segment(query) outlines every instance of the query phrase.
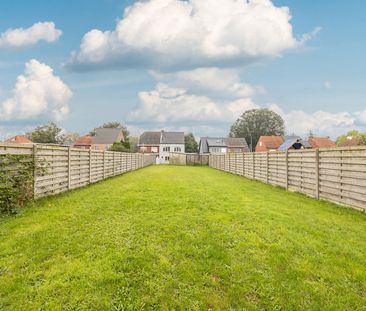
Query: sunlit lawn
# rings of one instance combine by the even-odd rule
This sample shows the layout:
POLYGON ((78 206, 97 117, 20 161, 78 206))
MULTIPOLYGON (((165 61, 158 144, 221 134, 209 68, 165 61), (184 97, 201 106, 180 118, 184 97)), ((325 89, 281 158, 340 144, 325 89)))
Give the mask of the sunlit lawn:
POLYGON ((119 310, 162 309, 225 310, 229 309, 340 310, 366 310, 366 216, 356 211, 306 197, 205 167, 154 166, 131 173, 70 193, 36 202, 13 217, 0 217, 0 310, 119 310))

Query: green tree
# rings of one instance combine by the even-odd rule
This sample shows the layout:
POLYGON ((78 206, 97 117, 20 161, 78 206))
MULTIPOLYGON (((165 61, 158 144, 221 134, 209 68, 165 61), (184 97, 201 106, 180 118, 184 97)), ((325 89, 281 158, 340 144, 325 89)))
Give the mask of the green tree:
POLYGON ((125 143, 117 142, 115 142, 110 148, 109 150, 111 151, 120 152, 131 152, 130 146, 128 145, 127 147, 125 143))
POLYGON ((338 137, 336 141, 337 146, 341 146, 346 142, 349 137, 351 137, 354 139, 359 141, 359 145, 366 145, 366 133, 363 133, 356 130, 352 130, 347 133, 338 137))
POLYGON ((35 143, 52 144, 60 144, 64 143, 65 139, 65 135, 62 134, 62 129, 57 126, 54 122, 49 122, 48 124, 42 125, 37 127, 31 132, 26 133, 26 137, 31 140, 35 143))
POLYGON ((241 116, 231 127, 229 136, 234 137, 245 138, 253 152, 260 136, 280 135, 284 135, 285 129, 284 121, 282 117, 276 113, 268 109, 255 109, 244 112, 241 116))
POLYGON ((193 134, 191 133, 187 134, 189 135, 185 135, 185 152, 188 153, 197 153, 198 151, 198 144, 193 134))

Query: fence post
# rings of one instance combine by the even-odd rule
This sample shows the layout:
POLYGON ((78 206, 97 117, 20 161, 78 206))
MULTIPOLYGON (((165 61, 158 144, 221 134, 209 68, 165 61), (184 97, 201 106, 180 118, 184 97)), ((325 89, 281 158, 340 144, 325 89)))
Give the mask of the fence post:
POLYGON ((103 151, 103 179, 105 179, 105 157, 106 151, 103 151))
POLYGON ((34 167, 33 174, 33 198, 37 197, 36 196, 36 187, 37 169, 37 146, 35 143, 33 146, 33 155, 32 153, 33 159, 33 163, 34 167))
POLYGON ((93 150, 89 149, 89 183, 92 183, 92 151, 93 150))
POLYGON ((266 183, 269 184, 269 151, 267 151, 266 154, 266 183))
POLYGON ((285 161, 286 169, 285 167, 286 173, 285 179, 286 181, 286 190, 288 190, 289 186, 289 172, 288 157, 288 150, 286 150, 285 155, 285 161))
POLYGON ((71 188, 71 147, 69 147, 68 150, 68 190, 72 189, 71 188))
POLYGON ((319 198, 319 165, 319 149, 316 149, 315 152, 315 185, 315 196, 318 200, 319 198))
POLYGON ((116 174, 115 169, 115 154, 113 151, 113 176, 117 175, 116 174))
POLYGON ((255 154, 252 150, 252 178, 255 179, 255 154))

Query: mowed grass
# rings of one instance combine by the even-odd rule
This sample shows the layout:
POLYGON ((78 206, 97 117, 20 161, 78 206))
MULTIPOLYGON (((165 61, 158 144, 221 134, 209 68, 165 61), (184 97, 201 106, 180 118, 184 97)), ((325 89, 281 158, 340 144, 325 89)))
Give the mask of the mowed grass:
POLYGON ((154 166, 134 172, 69 193, 35 202, 15 217, 0 217, 0 309, 5 310, 211 310, 273 309, 294 310, 366 310, 366 216, 362 213, 310 198, 205 167, 154 166))

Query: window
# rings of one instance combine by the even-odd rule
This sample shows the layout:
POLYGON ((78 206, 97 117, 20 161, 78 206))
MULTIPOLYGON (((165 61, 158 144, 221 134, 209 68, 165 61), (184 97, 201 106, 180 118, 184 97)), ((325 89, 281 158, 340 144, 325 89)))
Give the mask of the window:
POLYGON ((169 161, 169 156, 166 156, 165 159, 165 161, 169 161))
POLYGON ((174 152, 181 152, 181 147, 175 147, 174 150, 174 152))
POLYGON ((170 152, 170 147, 164 147, 163 150, 165 152, 170 152))

